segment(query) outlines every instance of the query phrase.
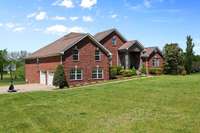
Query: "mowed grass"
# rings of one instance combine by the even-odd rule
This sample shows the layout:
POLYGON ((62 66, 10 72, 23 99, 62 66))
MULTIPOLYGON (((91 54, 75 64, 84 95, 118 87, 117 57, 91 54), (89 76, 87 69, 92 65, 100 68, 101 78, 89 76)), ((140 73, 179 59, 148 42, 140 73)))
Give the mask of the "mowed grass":
POLYGON ((19 94, 0 95, 0 132, 13 133, 17 132, 22 133, 32 132, 35 133, 42 133, 46 132, 59 133, 63 132, 72 133, 200 133, 200 74, 196 74, 189 76, 164 76, 147 79, 141 79, 125 82, 92 87, 85 87, 82 89, 63 91, 43 92, 39 92, 19 94))
MULTIPOLYGON (((0 80, 0 86, 6 86, 10 85, 11 79, 10 80, 10 75, 4 75, 4 79, 2 80, 0 80)), ((19 84, 25 84, 25 81, 21 79, 16 79, 18 80, 14 80, 14 84, 18 85, 19 84)))

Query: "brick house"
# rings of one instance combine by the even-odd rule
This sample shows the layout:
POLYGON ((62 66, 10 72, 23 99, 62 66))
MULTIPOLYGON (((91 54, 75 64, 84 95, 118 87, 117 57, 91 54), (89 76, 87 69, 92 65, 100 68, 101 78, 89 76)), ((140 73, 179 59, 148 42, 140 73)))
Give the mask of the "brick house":
POLYGON ((31 55, 25 60, 25 74, 27 83, 38 83, 47 85, 52 86, 53 76, 56 69, 59 64, 63 64, 67 81, 69 85, 81 84, 99 81, 104 80, 109 80, 109 66, 121 66, 125 68, 130 68, 134 67, 137 69, 140 67, 142 62, 141 57, 143 49, 143 45, 137 40, 132 41, 128 41, 120 34, 118 30, 114 29, 111 29, 106 31, 100 32, 93 36, 91 34, 79 33, 71 33, 44 47, 35 52, 31 55))
POLYGON ((137 69, 138 69, 141 63, 141 54, 144 48, 142 44, 139 41, 135 40, 131 41, 127 41, 117 29, 111 29, 109 30, 97 33, 94 37, 104 46, 112 53, 112 57, 111 64, 113 66, 121 66, 127 69, 130 68, 134 67, 137 69))
POLYGON ((161 50, 157 47, 147 47, 149 48, 145 48, 142 53, 142 57, 143 63, 144 66, 148 66, 148 68, 163 68, 164 62, 164 58, 161 50))
POLYGON ((52 84, 54 72, 59 64, 63 64, 64 66, 67 81, 69 85, 73 85, 79 83, 79 84, 87 82, 91 82, 99 80, 109 80, 109 58, 112 54, 91 35, 89 34, 74 33, 70 33, 45 47, 35 52, 30 56, 26 59, 25 70, 26 75, 26 79, 28 83, 39 83, 49 85, 51 86, 52 84))

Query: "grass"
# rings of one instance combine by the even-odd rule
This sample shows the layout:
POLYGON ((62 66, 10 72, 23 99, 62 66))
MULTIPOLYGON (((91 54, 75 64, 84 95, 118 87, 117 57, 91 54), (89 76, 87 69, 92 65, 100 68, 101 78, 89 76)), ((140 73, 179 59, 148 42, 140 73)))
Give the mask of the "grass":
POLYGON ((24 133, 28 132, 39 133, 49 132, 56 133, 64 132, 69 133, 133 133, 199 133, 200 129, 200 74, 197 74, 189 76, 164 76, 147 79, 134 80, 122 83, 109 84, 100 86, 86 87, 83 89, 72 90, 66 91, 38 92, 18 94, 0 95, 0 132, 13 133, 17 132, 24 133))
MULTIPOLYGON (((0 86, 6 86, 10 85, 10 75, 4 75, 4 79, 2 80, 0 80, 0 86)), ((16 79, 18 80, 14 80, 14 84, 18 85, 19 84, 25 84, 25 81, 21 79, 16 79)))

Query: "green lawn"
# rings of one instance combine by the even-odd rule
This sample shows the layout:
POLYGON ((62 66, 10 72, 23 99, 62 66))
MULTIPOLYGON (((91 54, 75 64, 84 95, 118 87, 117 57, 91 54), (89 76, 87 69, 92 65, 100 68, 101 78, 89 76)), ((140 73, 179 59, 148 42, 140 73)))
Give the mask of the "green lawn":
POLYGON ((200 133, 200 74, 189 76, 164 76, 147 79, 142 79, 125 82, 92 87, 84 87, 84 89, 71 90, 67 91, 37 92, 20 94, 0 95, 0 132, 13 133, 17 132, 22 133, 32 132, 35 133, 42 133, 46 132, 59 133, 63 132, 70 133, 70 132, 77 133, 156 133, 200 133))
MULTIPOLYGON (((0 86, 5 86, 10 85, 10 76, 8 75, 4 75, 4 79, 2 80, 0 80, 0 86)), ((14 80, 14 84, 25 84, 25 81, 21 79, 16 79, 18 80, 14 80)))

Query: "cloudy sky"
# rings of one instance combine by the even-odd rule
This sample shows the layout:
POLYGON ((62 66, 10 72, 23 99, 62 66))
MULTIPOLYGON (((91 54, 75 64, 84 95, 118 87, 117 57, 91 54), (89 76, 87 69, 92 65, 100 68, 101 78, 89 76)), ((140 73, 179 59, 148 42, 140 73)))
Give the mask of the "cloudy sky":
POLYGON ((185 39, 187 35, 192 35, 196 44, 195 53, 200 54, 200 15, 200 1, 196 0, 119 0, 1 0, 0 5, 0 50, 5 48, 10 51, 25 50, 32 52, 40 48, 66 34, 70 32, 88 32, 94 35, 96 32, 112 28, 117 28, 127 39, 132 40, 136 39, 142 42, 146 46, 158 46, 161 48, 167 43, 175 42, 179 43, 182 48, 185 48, 185 39))

